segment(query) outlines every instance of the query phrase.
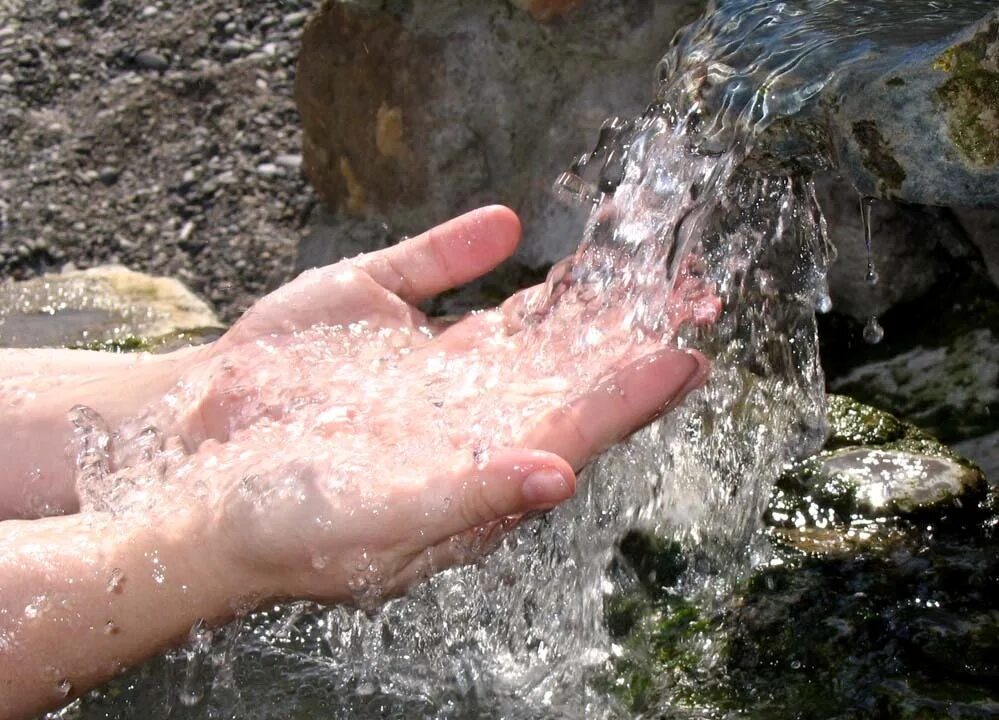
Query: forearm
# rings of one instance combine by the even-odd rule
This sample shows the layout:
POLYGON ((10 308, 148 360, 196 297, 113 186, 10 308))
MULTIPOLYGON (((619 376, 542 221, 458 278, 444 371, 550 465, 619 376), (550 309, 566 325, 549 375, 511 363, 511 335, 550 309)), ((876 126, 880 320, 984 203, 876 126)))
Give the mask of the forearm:
POLYGON ((0 351, 0 457, 4 461, 0 476, 0 520, 17 517, 25 518, 75 512, 78 504, 74 488, 75 460, 71 451, 73 431, 68 412, 76 405, 85 405, 95 410, 113 428, 148 404, 167 393, 176 382, 194 350, 187 350, 167 355, 119 355, 81 351, 50 350, 0 351))
POLYGON ((69 517, 0 522, 0 716, 6 720, 30 717, 61 704, 106 681, 119 672, 182 640, 199 618, 211 623, 224 622, 233 616, 234 590, 224 584, 230 574, 212 566, 204 523, 171 515, 169 528, 90 514, 80 514, 69 517))

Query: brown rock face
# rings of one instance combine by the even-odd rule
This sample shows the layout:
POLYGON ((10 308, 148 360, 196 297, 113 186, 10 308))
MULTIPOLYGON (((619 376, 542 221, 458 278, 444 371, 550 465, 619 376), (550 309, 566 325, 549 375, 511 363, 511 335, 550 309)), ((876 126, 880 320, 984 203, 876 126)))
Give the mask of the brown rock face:
POLYGON ((410 33, 388 13, 361 10, 350 4, 328 3, 305 29, 302 45, 309 50, 300 55, 295 97, 303 120, 304 167, 308 177, 328 206, 355 212, 407 203, 420 203, 425 197, 425 184, 414 181, 427 175, 426 158, 407 149, 416 139, 427 134, 430 120, 424 110, 424 99, 435 95, 433 67, 438 60, 433 44, 410 33))
POLYGON ((552 182, 583 152, 590 150, 604 120, 613 115, 634 116, 652 100, 654 70, 677 28, 698 16, 705 0, 412 0, 387 4, 326 1, 304 31, 295 91, 304 129, 304 170, 327 208, 320 231, 310 236, 308 252, 300 249, 300 268, 333 261, 358 248, 345 242, 346 235, 380 238, 414 233, 475 206, 492 203, 508 204, 520 214, 527 234, 519 256, 526 265, 541 266, 569 252, 579 240, 586 209, 560 204, 551 193, 552 182))
POLYGON ((547 22, 565 15, 581 4, 582 0, 516 0, 516 4, 529 12, 536 21, 543 22, 547 22))

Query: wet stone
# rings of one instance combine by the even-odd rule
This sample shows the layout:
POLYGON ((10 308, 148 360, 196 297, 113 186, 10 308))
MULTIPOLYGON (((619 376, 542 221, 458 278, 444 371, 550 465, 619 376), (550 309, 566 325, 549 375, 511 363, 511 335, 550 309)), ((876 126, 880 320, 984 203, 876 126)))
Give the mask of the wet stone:
POLYGON ((121 351, 154 349, 194 343, 217 336, 221 329, 221 323, 209 307, 176 280, 149 276, 118 266, 106 266, 88 270, 46 275, 28 281, 0 284, 0 347, 72 347, 121 351))

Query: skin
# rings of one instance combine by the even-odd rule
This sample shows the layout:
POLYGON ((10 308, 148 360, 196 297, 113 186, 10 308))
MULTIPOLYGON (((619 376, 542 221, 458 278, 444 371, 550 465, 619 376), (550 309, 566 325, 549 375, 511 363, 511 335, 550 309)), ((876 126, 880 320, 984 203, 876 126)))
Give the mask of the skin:
MULTIPOLYGON (((0 611, 0 718, 22 718, 55 707, 184 638, 196 622, 223 623, 265 601, 301 597, 373 608, 435 572, 479 557, 506 530, 527 514, 548 510, 575 493, 576 472, 595 455, 676 404, 708 375, 704 358, 634 334, 612 306, 596 310, 570 298, 545 308, 539 288, 520 293, 502 307, 441 326, 419 312, 418 303, 485 273, 512 253, 521 233, 513 212, 493 206, 470 213, 392 248, 310 272, 258 302, 223 338, 209 346, 158 357, 110 357, 80 352, 32 351, 0 355, 4 414, 0 421, 0 450, 9 461, 0 482, 0 611), (89 434, 75 434, 66 412, 77 403, 93 409, 76 420, 89 434), (92 441, 84 468, 75 468, 82 437, 92 441), (592 329, 582 342, 580 322, 592 329), (106 429, 107 443, 92 443, 106 429)), ((711 318, 715 304, 687 288, 675 321, 711 318)))

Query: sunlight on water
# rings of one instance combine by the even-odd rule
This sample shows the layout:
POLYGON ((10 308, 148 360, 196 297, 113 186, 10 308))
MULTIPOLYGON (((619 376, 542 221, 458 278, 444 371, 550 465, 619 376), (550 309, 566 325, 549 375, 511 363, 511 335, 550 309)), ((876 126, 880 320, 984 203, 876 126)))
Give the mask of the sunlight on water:
MULTIPOLYGON (((817 1, 723 3, 683 32, 663 62, 655 101, 641 117, 608 121, 594 152, 580 159, 557 183, 562 194, 594 206, 579 252, 553 269, 546 288, 522 307, 523 329, 535 351, 492 377, 473 378, 463 395, 473 419, 495 385, 543 371, 556 351, 579 355, 614 351, 610 342, 677 343, 701 351, 713 360, 712 380, 680 409, 588 467, 577 499, 521 527, 476 567, 448 571, 372 615, 344 608, 323 609, 301 604, 261 612, 220 638, 196 627, 191 647, 179 653, 157 702, 200 716, 252 718, 287 716, 410 718, 613 718, 630 716, 600 684, 623 651, 613 643, 604 622, 604 600, 634 580, 611 570, 621 536, 634 527, 680 541, 692 561, 679 589, 704 603, 723 603, 730 584, 767 555, 753 538, 781 464, 821 443, 824 396, 813 312, 829 309, 825 271, 833 256, 809 178, 762 174, 747 164, 756 138, 776 120, 796 113, 813 100, 844 66, 870 58, 886 47, 942 36, 993 3, 916 3, 817 1), (720 298, 723 313, 710 327, 700 323, 705 290, 720 298)), ((106 487, 100 456, 107 444, 100 420, 79 409, 82 478, 93 508, 146 507, 149 478, 136 476, 132 488, 106 487)), ((452 428, 443 428, 440 443, 467 442, 470 452, 485 453, 513 427, 491 425, 455 442, 452 428)), ((358 367, 405 354, 407 338, 385 336, 370 358, 363 348, 351 356, 358 367)), ((301 414, 304 429, 346 420, 327 399, 301 414)), ((151 452, 159 463, 179 462, 150 435, 136 453, 151 452)), ((394 384, 391 360, 367 388, 374 397, 394 384)), ((358 446, 347 450, 353 463, 366 465, 362 420, 358 420, 358 446)), ((316 341, 352 343, 351 329, 333 328, 316 341)), ((444 386, 466 370, 452 365, 429 376, 444 386)), ((356 599, 361 606, 378 573, 358 578, 356 599)), ((339 380, 317 355, 301 364, 339 380)), ((708 670, 719 648, 702 648, 700 661, 708 670)), ((677 710, 666 691, 661 710, 677 710)), ((280 447, 281 437, 272 437, 264 447, 280 447)))

